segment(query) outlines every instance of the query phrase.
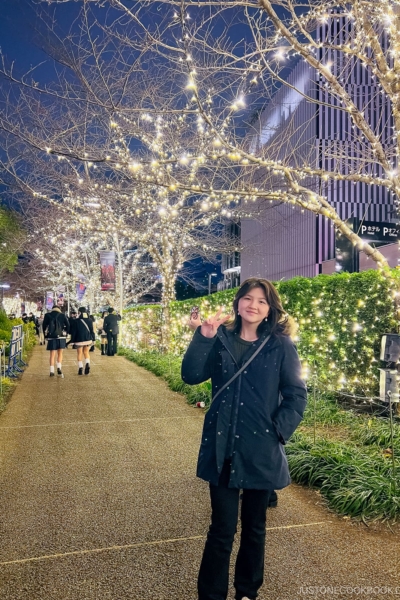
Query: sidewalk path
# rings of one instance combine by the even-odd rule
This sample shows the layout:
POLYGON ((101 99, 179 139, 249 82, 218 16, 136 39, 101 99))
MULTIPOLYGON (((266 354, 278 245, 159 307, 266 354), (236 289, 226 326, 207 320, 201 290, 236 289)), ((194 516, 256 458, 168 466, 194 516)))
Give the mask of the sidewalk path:
MULTIPOLYGON (((195 478, 195 467, 203 418, 202 411, 188 406, 180 395, 170 391, 162 381, 121 357, 103 357, 95 350, 90 376, 78 377, 74 350, 65 351, 64 379, 48 378, 48 355, 42 347, 37 347, 7 409, 0 417, 0 600, 196 600, 196 577, 209 519, 208 485, 195 478)), ((260 600, 292 600, 309 596, 320 598, 400 598, 400 537, 381 528, 368 528, 333 516, 323 505, 318 494, 293 485, 280 493, 278 508, 269 511, 265 583, 260 594, 260 600), (356 586, 365 586, 365 593, 357 593, 356 586), (315 594, 315 586, 324 586, 315 594)))

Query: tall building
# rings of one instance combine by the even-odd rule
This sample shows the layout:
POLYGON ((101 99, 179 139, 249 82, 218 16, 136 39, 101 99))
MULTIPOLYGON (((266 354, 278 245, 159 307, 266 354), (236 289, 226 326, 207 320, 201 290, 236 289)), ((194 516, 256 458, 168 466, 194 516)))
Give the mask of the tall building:
MULTIPOLYGON (((252 125, 250 147, 255 154, 265 150, 271 158, 280 159, 291 165, 304 166, 305 163, 331 172, 348 173, 355 168, 376 177, 384 176, 381 167, 375 164, 368 147, 356 134, 348 112, 341 109, 341 103, 330 94, 322 77, 302 60, 298 60, 287 80, 289 86, 283 84, 252 125)), ((260 217, 242 220, 241 227, 242 252, 241 257, 241 280, 251 276, 262 276, 275 280, 300 275, 310 277, 325 271, 324 265, 335 257, 335 235, 333 226, 329 220, 286 204, 274 204, 260 217)), ((336 75, 379 138, 385 147, 389 145, 393 126, 389 101, 368 69, 355 59, 349 59, 346 64, 342 55, 320 47, 318 57, 323 64, 330 64, 331 71, 336 75)), ((301 182, 327 198, 343 220, 352 217, 369 221, 391 222, 395 214, 395 207, 390 192, 383 187, 357 182, 331 180, 321 184, 315 179, 301 182)), ((352 24, 345 15, 332 15, 326 23, 321 24, 316 32, 317 39, 333 41, 336 45, 347 44, 352 35, 352 24)))

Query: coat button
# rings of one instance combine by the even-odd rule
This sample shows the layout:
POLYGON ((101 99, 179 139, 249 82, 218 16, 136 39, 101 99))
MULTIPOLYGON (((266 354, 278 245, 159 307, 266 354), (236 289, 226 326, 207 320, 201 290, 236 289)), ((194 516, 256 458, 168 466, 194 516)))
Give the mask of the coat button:
POLYGON ((269 429, 266 429, 266 432, 269 433, 269 429))

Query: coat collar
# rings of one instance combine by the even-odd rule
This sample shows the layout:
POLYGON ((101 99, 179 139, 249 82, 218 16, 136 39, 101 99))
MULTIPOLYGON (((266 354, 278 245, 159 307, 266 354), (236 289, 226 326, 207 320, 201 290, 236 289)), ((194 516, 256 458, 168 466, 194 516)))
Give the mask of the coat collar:
MULTIPOLYGON (((234 360, 235 353, 232 344, 232 340, 233 336, 229 330, 224 326, 220 326, 217 331, 217 336, 223 345, 228 351, 234 360)), ((261 335, 249 348, 246 353, 244 357, 250 358, 251 354, 254 353, 264 340, 270 334, 268 330, 265 330, 261 335)), ((265 349, 270 350, 276 346, 280 344, 279 336, 272 334, 270 339, 266 344, 265 349)))

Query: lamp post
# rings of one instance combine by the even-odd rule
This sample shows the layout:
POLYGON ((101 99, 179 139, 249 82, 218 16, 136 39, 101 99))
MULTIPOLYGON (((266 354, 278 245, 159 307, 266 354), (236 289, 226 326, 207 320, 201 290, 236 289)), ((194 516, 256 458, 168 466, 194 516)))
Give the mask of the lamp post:
POLYGON ((208 295, 212 294, 211 293, 211 280, 213 276, 217 276, 217 273, 209 273, 208 276, 208 295))
POLYGON ((119 284, 120 306, 120 313, 121 321, 119 326, 120 332, 120 339, 122 342, 123 327, 122 323, 124 302, 123 297, 124 292, 123 281, 123 270, 122 255, 119 242, 118 234, 116 232, 115 236, 116 248, 118 258, 119 276, 119 284))

